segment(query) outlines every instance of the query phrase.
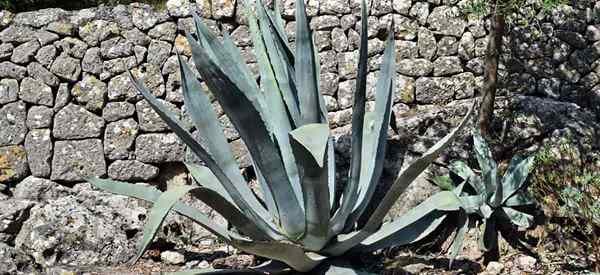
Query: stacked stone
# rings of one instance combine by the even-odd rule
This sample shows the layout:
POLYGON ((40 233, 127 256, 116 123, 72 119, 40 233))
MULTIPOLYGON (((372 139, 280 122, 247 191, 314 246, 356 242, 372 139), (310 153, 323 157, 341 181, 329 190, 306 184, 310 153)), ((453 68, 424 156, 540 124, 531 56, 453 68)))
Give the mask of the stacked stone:
MULTIPOLYGON (((190 159, 185 147, 136 91, 129 80, 127 71, 131 70, 163 103, 174 111, 195 135, 200 136, 187 117, 184 106, 176 53, 181 53, 185 61, 194 65, 184 32, 195 32, 191 14, 196 11, 216 33, 229 32, 251 69, 256 72, 256 63, 241 3, 230 0, 168 0, 164 10, 156 10, 147 5, 136 4, 94 8, 71 12, 55 9, 13 14, 3 10, 0 15, 0 183, 17 182, 29 175, 64 182, 79 182, 86 176, 104 176, 127 181, 148 181, 156 177, 162 164, 190 159)), ((352 99, 356 81, 360 20, 368 20, 369 53, 368 100, 374 100, 374 89, 384 49, 384 42, 393 18, 396 43, 397 77, 393 108, 398 124, 412 131, 427 118, 414 119, 417 113, 474 96, 483 82, 483 65, 487 42, 486 23, 477 18, 463 14, 463 3, 455 0, 400 0, 394 1, 372 0, 369 18, 360 18, 360 0, 309 0, 307 7, 321 62, 321 90, 325 97, 330 120, 336 134, 346 133, 350 122, 352 99)), ((600 96, 600 24, 600 4, 589 1, 579 1, 573 6, 564 6, 548 14, 539 12, 535 27, 511 29, 507 38, 501 68, 501 92, 511 91, 569 101, 579 100, 590 91, 600 96)), ((244 145, 219 106, 215 104, 226 134, 242 167, 250 166, 244 145)), ((289 39, 294 40, 294 0, 285 0, 282 5, 289 39)))

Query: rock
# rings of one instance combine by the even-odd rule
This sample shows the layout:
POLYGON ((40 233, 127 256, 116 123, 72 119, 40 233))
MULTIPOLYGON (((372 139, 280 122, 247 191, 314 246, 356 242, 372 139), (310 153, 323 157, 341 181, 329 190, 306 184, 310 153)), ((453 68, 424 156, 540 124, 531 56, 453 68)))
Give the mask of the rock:
POLYGON ((351 10, 349 6, 347 1, 341 0, 332 0, 330 1, 324 1, 320 2, 319 9, 320 14, 338 15, 343 14, 347 14, 351 12, 351 10))
POLYGON ((332 30, 331 35, 331 40, 332 48, 337 52, 343 52, 347 50, 348 48, 348 40, 344 32, 341 28, 336 28, 332 30))
POLYGON ((17 101, 18 97, 19 85, 18 81, 14 79, 4 79, 0 80, 0 105, 2 105, 16 101, 17 101))
POLYGON ((137 136, 135 144, 135 151, 136 159, 139 161, 151 163, 172 162, 178 162, 183 161, 183 157, 185 153, 185 146, 174 133, 154 133, 152 134, 144 134, 137 136))
POLYGON ((78 39, 70 37, 67 37, 63 39, 54 43, 54 45, 63 53, 60 55, 68 55, 79 59, 83 58, 88 47, 86 43, 78 39))
POLYGON ((136 45, 135 47, 134 45, 134 53, 136 60, 136 64, 138 65, 144 62, 146 57, 147 50, 145 47, 136 45))
POLYGON ((323 15, 321 16, 313 17, 310 21, 310 28, 314 30, 327 30, 335 28, 340 26, 340 21, 338 17, 334 15, 323 15))
POLYGON ((339 73, 339 77, 343 79, 351 79, 355 78, 357 73, 357 69, 358 51, 351 52, 346 52, 337 54, 337 60, 339 73))
POLYGON ((333 96, 337 93, 338 87, 339 78, 337 74, 333 73, 323 72, 325 73, 321 73, 320 80, 320 91, 325 95, 333 96))
POLYGON ((51 133, 49 129, 34 129, 29 132, 25 140, 25 149, 27 153, 27 159, 29 166, 32 175, 38 177, 49 177, 51 173, 51 162, 53 145, 51 138, 51 133))
POLYGON ((4 244, 7 243, 12 244, 22 225, 28 217, 31 209, 35 204, 34 202, 25 200, 9 199, 7 200, 0 201, 0 206, 2 206, 3 212, 1 217, 0 215, 0 244, 4 244))
POLYGON ((49 68, 54 60, 57 54, 57 50, 55 46, 51 45, 47 45, 39 49, 35 57, 36 60, 46 68, 49 68))
POLYGON ((68 195, 73 192, 68 188, 46 179, 33 176, 29 176, 19 183, 15 188, 13 194, 15 199, 22 200, 26 200, 38 202, 46 202, 60 198, 68 195))
POLYGON ((5 62, 0 63, 0 78, 13 78, 19 80, 20 80, 24 78, 26 73, 26 68, 7 61, 5 62))
POLYGON ((85 104, 86 109, 93 112, 97 112, 101 111, 104 106, 106 102, 107 94, 107 87, 106 83, 102 82, 92 75, 84 75, 83 79, 75 85, 71 91, 71 93, 78 103, 85 104))
POLYGON ((474 76, 470 73, 466 73, 449 78, 445 77, 426 77, 418 78, 416 82, 416 98, 417 102, 428 104, 439 104, 446 103, 456 97, 464 98, 474 93, 474 76))
POLYGON ((484 72, 485 61, 484 58, 480 57, 478 57, 468 61, 465 67, 469 70, 478 75, 482 75, 484 72))
POLYGON ((25 150, 23 146, 18 145, 9 145, 11 146, 0 147, 0 183, 6 183, 17 182, 22 179, 26 177, 29 172, 29 169, 27 161, 27 155, 25 150))
POLYGON ((12 44, 6 43, 4 44, 0 44, 0 61, 5 61, 10 59, 14 49, 14 47, 12 44))
POLYGON ((0 32, 0 39, 2 42, 17 43, 23 43, 35 39, 34 35, 35 33, 30 27, 12 25, 6 28, 0 32))
POLYGON ((35 36, 37 39, 37 40, 41 46, 45 46, 56 41, 60 38, 57 34, 45 30, 41 30, 37 32, 36 32, 35 36))
POLYGON ((151 39, 143 32, 136 28, 134 28, 130 30, 126 30, 123 35, 128 41, 130 41, 136 45, 141 46, 147 46, 151 41, 151 39))
POLYGON ((397 65, 397 72, 409 76, 425 76, 430 74, 433 70, 433 63, 426 59, 402 59, 397 65))
POLYGON ((463 36, 461 38, 459 42, 458 49, 458 53, 460 57, 464 60, 468 60, 472 59, 475 55, 475 41, 472 33, 468 32, 465 32, 463 36))
MULTIPOLYGON (((168 125, 167 125, 145 100, 139 101, 136 105, 136 109, 138 120, 140 124, 140 129, 145 132, 157 132, 164 131, 169 129, 168 125)), ((173 112, 178 119, 180 116, 180 112, 174 104, 158 99, 162 104, 173 112)))
POLYGON ((80 61, 76 59, 63 54, 54 61, 50 69, 50 71, 61 78, 72 82, 77 81, 81 73, 80 61))
POLYGON ((343 15, 340 20, 340 25, 343 30, 346 31, 355 26, 357 19, 354 15, 350 14, 345 14, 347 15, 343 15))
POLYGON ((22 267, 26 266, 30 263, 30 259, 25 254, 18 250, 6 244, 7 243, 0 242, 0 270, 2 270, 2 274, 18 274, 18 272, 22 267))
POLYGON ((102 72, 103 66, 103 62, 100 53, 100 49, 98 48, 91 48, 86 51, 86 53, 83 58, 81 65, 82 71, 98 75, 102 72))
POLYGON ((24 64, 30 62, 35 55, 38 49, 41 47, 39 42, 35 40, 34 40, 27 42, 20 45, 15 48, 14 47, 13 53, 11 59, 12 62, 19 64, 24 64))
POLYGON ((419 29, 418 36, 418 44, 419 54, 424 58, 430 60, 435 56, 437 49, 437 43, 433 33, 426 28, 423 27, 419 29))
POLYGON ((438 47, 437 56, 447 56, 456 55, 458 52, 458 45, 456 37, 446 36, 442 38, 441 38, 437 46, 438 47))
MULTIPOLYGON (((417 19, 420 25, 425 25, 427 21, 429 14, 430 7, 429 3, 425 2, 416 2, 411 7, 409 12, 409 16, 410 16, 417 19)), ((408 2, 410 7, 410 0, 403 0, 399 2, 408 2)))
POLYGON ((427 21, 430 27, 430 29, 439 34, 445 35, 449 35, 457 37, 461 37, 466 26, 467 26, 467 22, 463 18, 460 13, 459 8, 455 6, 454 7, 448 6, 438 6, 433 9, 428 18, 427 21))
POLYGON ((26 107, 25 103, 20 101, 20 102, 9 103, 5 105, 0 108, 0 128, 3 131, 0 131, 0 146, 21 144, 25 138, 27 132, 26 123, 25 125, 26 117, 26 107))
MULTIPOLYGON (((397 14, 393 14, 394 22, 394 30, 396 39, 413 40, 417 37, 417 34, 419 26, 417 21, 407 17, 397 14)), ((382 19, 380 23, 380 27, 387 28, 390 24, 391 14, 382 17, 382 19)), ((385 32, 385 29, 380 30, 385 32)))
MULTIPOLYGON (((140 79, 153 95, 158 97, 163 96, 165 92, 164 81, 159 67, 151 64, 145 64, 140 67, 133 70, 132 73, 136 79, 140 79)), ((108 97, 110 101, 119 100, 136 101, 142 98, 141 94, 138 94, 138 92, 131 82, 127 73, 124 73, 110 80, 108 86, 108 97)))
POLYGON ((59 19, 64 18, 68 15, 67 11, 61 9, 55 8, 45 9, 36 11, 24 12, 19 13, 15 15, 13 22, 18 25, 24 25, 31 26, 35 28, 39 28, 44 26, 54 21, 58 21, 59 19))
POLYGON ((256 260, 254 255, 234 255, 223 258, 215 259, 212 263, 213 268, 218 269, 224 268, 225 269, 242 269, 250 267, 254 265, 256 260))
POLYGON ((167 264, 174 265, 180 265, 184 263, 185 263, 185 258, 183 254, 173 251, 165 251, 160 253, 160 255, 161 261, 167 264))
POLYGON ((587 46, 586 40, 583 35, 580 34, 576 32, 557 30, 555 33, 556 37, 567 43, 572 46, 578 49, 585 49, 587 46))
POLYGON ((106 121, 111 122, 126 118, 133 116, 136 107, 132 104, 127 102, 110 102, 104 107, 102 116, 106 121))
POLYGON ((52 107, 54 103, 54 97, 52 92, 52 88, 48 86, 41 81, 28 77, 21 82, 21 86, 19 92, 19 98, 26 102, 37 104, 44 105, 52 107))
POLYGON ((544 79, 540 79, 537 83, 537 93, 544 95, 551 98, 558 99, 560 96, 560 88, 561 82, 559 78, 542 78, 544 79))
POLYGON ((151 180, 155 178, 159 175, 159 170, 157 167, 135 160, 117 160, 111 164, 108 169, 108 174, 112 179, 124 181, 147 181, 151 180))
POLYGON ((51 22, 46 28, 47 30, 63 36, 72 36, 75 32, 75 25, 69 22, 59 21, 57 22, 51 22))
POLYGON ((434 268, 432 265, 428 265, 423 263, 413 263, 415 264, 410 264, 402 267, 402 270, 408 273, 409 274, 420 274, 425 271, 429 269, 433 269, 434 268))
POLYGON ((115 37, 101 42, 100 51, 102 57, 106 59, 111 59, 130 56, 134 54, 133 49, 134 44, 131 42, 126 40, 119 37, 115 37))
POLYGON ((31 62, 27 67, 28 72, 30 76, 37 80, 41 81, 45 84, 52 87, 57 87, 59 83, 59 79, 54 75, 47 69, 39 63, 35 62, 31 62))
POLYGON ((455 74, 463 72, 461 61, 459 57, 455 56, 443 56, 436 59, 433 64, 434 69, 433 76, 446 76, 455 74))
POLYGON ((107 158, 111 160, 122 159, 127 159, 133 157, 132 147, 138 132, 139 127, 137 122, 131 118, 109 123, 106 128, 104 138, 104 153, 107 158))
POLYGON ((234 15, 236 3, 236 0, 213 0, 212 3, 212 14, 215 20, 216 19, 220 19, 224 17, 231 17, 234 15))
POLYGON ((177 34, 177 26, 175 23, 171 22, 166 22, 157 25, 151 29, 148 33, 148 34, 151 38, 156 39, 163 40, 169 42, 173 42, 177 34))
POLYGON ((168 0, 166 3, 166 7, 168 11, 170 16, 175 17, 185 17, 190 15, 192 10, 193 10, 193 4, 190 4, 189 0, 168 0))
POLYGON ((117 23, 107 21, 103 20, 96 20, 85 24, 79 27, 79 36, 89 45, 93 47, 98 45, 102 41, 106 39, 111 36, 116 36, 120 34, 119 28, 117 23))
POLYGON ((520 256, 515 260, 516 264, 520 270, 527 271, 534 271, 537 263, 537 261, 534 257, 526 255, 522 255, 524 256, 520 256))
POLYGON ((190 57, 192 54, 191 49, 191 45, 190 47, 189 43, 185 37, 181 35, 178 35, 175 39, 173 50, 175 52, 177 52, 185 56, 186 56, 190 57))
POLYGON ((103 155, 102 143, 100 139, 87 139, 83 140, 57 141, 55 143, 54 155, 52 161, 52 173, 50 179, 63 181, 74 182, 81 181, 90 176, 96 176, 100 177, 106 175, 106 164, 103 155))
POLYGON ((135 56, 130 56, 123 58, 119 58, 106 61, 103 62, 103 70, 100 75, 100 79, 104 81, 105 80, 111 77, 125 72, 134 68, 137 64, 137 60, 135 56))
POLYGON ((174 102, 183 103, 184 101, 181 85, 181 81, 180 76, 179 74, 170 74, 166 85, 166 94, 165 99, 170 102, 174 102))
POLYGON ((492 262, 489 262, 485 270, 485 274, 488 275, 497 275, 502 274, 502 272, 504 269, 504 265, 501 263, 494 261, 490 261, 492 262))
POLYGON ((56 114, 54 119, 53 134, 55 138, 62 139, 77 139, 99 137, 102 133, 104 126, 104 120, 96 115, 88 111, 82 107, 71 103, 62 109, 56 114))
POLYGON ((54 108, 53 108, 56 113, 58 111, 68 104, 71 98, 69 90, 68 85, 67 83, 61 83, 57 91, 55 103, 54 108))
POLYGON ((165 62, 171 53, 172 47, 170 43, 163 41, 156 40, 152 40, 149 46, 148 51, 148 57, 147 59, 148 63, 160 66, 165 62))
POLYGON ((600 39, 600 25, 588 25, 586 31, 586 38, 590 41, 599 41, 600 39))
POLYGON ((132 214, 139 215, 145 215, 145 210, 137 205, 137 202, 120 196, 108 195, 77 186, 75 194, 50 201, 46 204, 40 204, 31 209, 31 214, 29 218, 24 224, 15 241, 15 247, 31 256, 34 262, 42 267, 49 267, 58 265, 75 266, 114 266, 123 264, 135 254, 135 241, 139 238, 128 238, 128 230, 138 231, 140 222, 138 217, 128 217, 132 214))
POLYGON ((51 126, 54 113, 53 109, 48 107, 42 106, 31 106, 28 112, 26 123, 29 129, 47 128, 51 126))

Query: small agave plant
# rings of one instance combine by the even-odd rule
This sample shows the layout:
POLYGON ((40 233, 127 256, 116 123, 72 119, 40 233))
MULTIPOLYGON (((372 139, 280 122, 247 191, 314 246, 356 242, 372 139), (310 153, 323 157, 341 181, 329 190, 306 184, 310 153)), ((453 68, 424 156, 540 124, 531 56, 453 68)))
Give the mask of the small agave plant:
MULTIPOLYGON (((202 143, 191 135, 177 118, 138 81, 132 78, 136 87, 158 114, 204 164, 186 164, 196 184, 170 187, 164 193, 152 187, 94 178, 89 181, 97 187, 114 193, 142 199, 153 203, 135 261, 140 258, 152 240, 168 212, 174 211, 191 219, 228 244, 242 251, 271 259, 263 265, 244 271, 249 272, 277 273, 290 270, 317 274, 316 267, 330 274, 357 274, 351 269, 337 266, 332 259, 350 252, 363 252, 415 242, 426 236, 439 225, 439 217, 431 214, 438 209, 457 210, 460 205, 452 192, 435 195, 436 203, 429 209, 382 224, 385 216, 406 187, 437 157, 466 123, 472 108, 460 125, 399 174, 390 189, 380 201, 372 199, 382 172, 394 90, 395 60, 394 34, 390 30, 375 92, 375 106, 373 111, 366 111, 367 41, 367 20, 362 20, 356 92, 354 96, 352 123, 352 155, 349 179, 344 183, 336 182, 333 140, 330 133, 324 100, 319 91, 319 63, 305 9, 304 0, 296 1, 296 36, 295 52, 290 47, 279 12, 281 4, 276 0, 274 10, 268 9, 258 0, 254 11, 247 5, 246 10, 260 72, 259 86, 231 39, 226 33, 220 42, 198 16, 194 16, 197 38, 187 34, 196 69, 237 130, 248 149, 260 188, 260 196, 256 195, 242 176, 206 92, 184 61, 179 59, 185 105, 194 124, 202 136, 202 143), (231 229, 214 223, 202 212, 179 201, 186 193, 200 200, 227 219, 231 229), (371 205, 376 206, 370 215, 365 210, 371 205), (344 187, 340 195, 335 193, 341 183, 344 187), (357 220, 367 220, 359 227, 357 220)), ((209 270, 193 270, 193 274, 225 274, 229 271, 209 270)), ((367 7, 362 0, 362 18, 367 18, 367 7)))
MULTIPOLYGON (((478 131, 473 130, 474 149, 479 166, 481 170, 479 176, 462 161, 453 162, 448 169, 459 178, 441 177, 435 179, 437 185, 448 190, 458 196, 461 205, 458 214, 458 224, 449 251, 450 265, 462 248, 466 233, 471 219, 483 219, 482 232, 478 238, 480 249, 485 252, 490 252, 497 248, 499 224, 512 224, 519 227, 527 228, 533 226, 534 216, 523 212, 523 209, 536 204, 534 200, 528 195, 524 187, 527 178, 536 157, 532 156, 526 158, 519 156, 514 156, 511 160, 503 177, 499 179, 497 164, 494 160, 487 144, 478 131)), ((421 204, 426 205, 435 199, 435 195, 421 204)), ((413 211, 423 206, 419 205, 413 211)))

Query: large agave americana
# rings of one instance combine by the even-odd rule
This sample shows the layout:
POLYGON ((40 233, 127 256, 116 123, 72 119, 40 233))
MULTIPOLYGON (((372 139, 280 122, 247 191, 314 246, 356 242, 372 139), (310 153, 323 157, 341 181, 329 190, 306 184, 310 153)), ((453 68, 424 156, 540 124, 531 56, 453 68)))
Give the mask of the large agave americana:
MULTIPOLYGON (((404 190, 442 151, 466 122, 466 117, 458 127, 400 173, 382 200, 372 201, 372 196, 381 176, 394 90, 395 60, 394 36, 391 27, 376 87, 374 111, 366 111, 367 41, 367 7, 363 0, 360 51, 352 120, 352 156, 349 179, 343 186, 343 193, 336 195, 334 150, 323 99, 319 91, 319 64, 303 1, 296 1, 296 27, 295 52, 290 47, 279 12, 281 4, 276 1, 274 10, 268 9, 257 0, 254 14, 248 5, 246 9, 260 71, 260 87, 227 34, 219 41, 198 16, 194 17, 197 39, 188 34, 196 69, 237 130, 248 149, 260 185, 261 199, 253 193, 242 176, 207 95, 189 67, 180 59, 182 86, 186 107, 193 122, 201 134, 204 146, 189 133, 169 110, 163 106, 138 80, 133 80, 138 90, 178 136, 205 165, 186 164, 197 184, 172 187, 163 193, 151 187, 99 179, 89 179, 95 186, 108 191, 149 201, 153 203, 136 260, 141 256, 152 240, 168 212, 172 210, 193 220, 227 243, 243 251, 271 259, 266 265, 250 270, 274 272, 278 270, 313 271, 320 264, 331 271, 338 267, 327 263, 328 259, 353 251, 372 251, 379 248, 411 243, 424 237, 439 225, 439 220, 426 211, 381 225, 384 217, 404 190), (203 212, 177 201, 187 193, 200 200, 227 219, 232 229, 213 223, 203 212), (375 205, 371 215, 364 214, 368 205, 375 205), (366 220, 365 226, 359 226, 357 220, 366 220)), ((458 208, 454 194, 438 195, 441 208, 458 208)), ((215 270, 204 270, 196 274, 209 274, 215 270)), ((342 274, 354 274, 351 270, 343 269, 342 274)))

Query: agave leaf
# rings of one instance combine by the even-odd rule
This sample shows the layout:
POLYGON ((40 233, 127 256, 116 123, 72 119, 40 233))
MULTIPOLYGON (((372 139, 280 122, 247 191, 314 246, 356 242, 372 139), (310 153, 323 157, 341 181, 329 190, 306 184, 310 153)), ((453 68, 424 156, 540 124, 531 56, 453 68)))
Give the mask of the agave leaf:
MULTIPOLYGON (((162 193, 154 187, 102 179, 96 178, 88 178, 87 180, 96 187, 112 193, 144 200, 154 203, 156 202, 162 193)), ((172 209, 177 212, 191 219, 210 232, 226 242, 230 243, 232 237, 243 238, 237 234, 229 231, 225 228, 212 222, 209 217, 197 209, 181 203, 176 203, 172 209)))
POLYGON ((181 126, 181 124, 168 109, 163 106, 139 81, 136 81, 130 73, 130 77, 137 90, 142 94, 154 110, 177 135, 206 165, 210 169, 223 185, 239 207, 247 216, 252 217, 251 221, 274 239, 280 238, 280 236, 264 218, 256 212, 257 210, 248 205, 247 200, 234 186, 230 179, 207 151, 192 137, 190 133, 181 126))
POLYGON ((299 115, 297 107, 294 114, 291 109, 286 109, 286 106, 282 97, 282 93, 289 92, 289 82, 286 83, 287 87, 281 86, 277 79, 274 72, 275 68, 284 66, 279 63, 279 58, 276 54, 276 50, 271 40, 273 39, 268 26, 263 26, 266 24, 262 1, 257 0, 257 12, 261 26, 267 29, 261 31, 250 11, 248 17, 255 47, 255 54, 260 66, 261 81, 267 103, 270 107, 268 111, 269 116, 275 137, 281 153, 285 168, 298 201, 303 201, 296 163, 290 144, 288 133, 293 129, 290 120, 299 120, 299 115), (288 110, 289 110, 292 117, 288 117, 288 110), (276 55, 270 58, 269 53, 276 55))
MULTIPOLYGON (((358 188, 361 174, 363 139, 363 128, 365 124, 366 100, 366 80, 368 69, 368 45, 367 20, 362 20, 357 77, 357 86, 354 95, 352 118, 352 137, 351 144, 352 152, 348 183, 344 188, 341 205, 339 210, 333 218, 332 230, 332 234, 336 235, 342 231, 358 197, 358 188)), ((367 18, 367 7, 365 1, 361 0, 361 12, 362 18, 367 18)))
POLYGON ((368 134, 363 138, 363 147, 368 146, 372 146, 376 148, 374 154, 368 154, 363 151, 361 168, 362 172, 366 170, 371 171, 368 176, 361 173, 359 183, 359 194, 354 211, 351 216, 350 222, 353 223, 363 214, 370 202, 381 177, 387 144, 387 133, 390 125, 392 102, 393 104, 392 95, 394 94, 395 59, 394 35, 390 33, 386 46, 386 50, 384 53, 384 61, 381 66, 380 76, 376 86, 376 95, 375 118, 374 128, 370 128, 370 125, 366 125, 363 129, 367 133, 373 132, 373 137, 368 134))
POLYGON ((280 242, 253 241, 234 239, 231 241, 235 247, 243 251, 263 257, 280 261, 288 265, 296 271, 307 272, 311 270, 321 263, 326 257, 310 252, 305 252, 304 248, 295 244, 280 242))
POLYGON ((485 200, 483 196, 479 195, 474 195, 470 196, 461 196, 460 198, 462 206, 461 207, 469 214, 478 213, 481 206, 485 204, 485 200))
POLYGON ((421 157, 400 172, 399 175, 386 194, 367 222, 364 228, 360 229, 358 233, 349 238, 347 238, 331 245, 327 250, 332 255, 340 255, 344 253, 354 246, 361 242, 377 230, 380 224, 401 194, 402 194, 408 185, 414 181, 429 165, 450 143, 456 135, 467 123, 474 109, 476 103, 475 101, 459 125, 447 135, 439 141, 432 147, 421 157))
POLYGON ((418 220, 414 223, 402 228, 397 228, 394 233, 387 236, 376 241, 374 241, 375 239, 368 238, 352 250, 358 252, 372 252, 384 248, 401 246, 417 242, 428 236, 436 229, 440 226, 447 216, 447 214, 440 211, 435 211, 418 220))
POLYGON ((486 199, 491 200, 489 201, 497 207, 496 201, 491 201, 493 195, 499 190, 503 187, 498 187, 497 178, 497 165, 493 158, 491 151, 483 138, 480 134, 478 130, 474 130, 473 132, 474 148, 476 155, 477 160, 482 171, 482 179, 485 185, 486 195, 486 199))
MULTIPOLYGON (((238 208, 227 200, 216 191, 206 188, 198 187, 190 191, 191 195, 200 200, 222 216, 238 230, 254 240, 269 240, 274 238, 271 237, 255 225, 255 221, 248 217, 238 208)), ((279 236, 277 239, 281 239, 279 236)))
POLYGON ((214 175, 210 169, 204 166, 192 163, 185 163, 188 170, 195 181, 201 186, 205 188, 210 189, 216 192, 234 206, 239 209, 239 208, 221 183, 214 175))
POLYGON ((469 223, 469 217, 467 213, 460 211, 459 214, 459 221, 457 227, 456 235, 449 250, 448 254, 450 259, 449 264, 449 268, 452 268, 452 264, 459 254, 463 247, 464 240, 468 229, 469 223))
POLYGON ((533 205, 536 203, 534 199, 530 196, 522 191, 518 191, 513 195, 511 196, 507 199, 506 200, 503 205, 507 206, 508 207, 523 206, 528 205, 533 205))
POLYGON ((214 269, 210 268, 202 269, 193 269, 176 272, 167 272, 164 274, 171 275, 205 275, 232 274, 230 275, 239 274, 251 274, 262 275, 267 274, 271 275, 286 274, 290 273, 292 270, 286 265, 280 262, 276 261, 267 261, 267 262, 259 266, 242 269, 235 270, 231 269, 214 269))
MULTIPOLYGON (((213 109, 207 94, 202 88, 200 83, 194 76, 192 72, 185 62, 179 56, 179 61, 181 73, 183 95, 185 104, 189 114, 196 127, 206 139, 208 150, 218 166, 219 165, 230 180, 234 187, 247 201, 250 206, 262 216, 267 213, 264 208, 253 195, 253 193, 242 176, 226 138, 223 134, 223 130, 213 109)), ((234 202, 228 193, 225 197, 234 202)), ((222 186, 222 182, 218 181, 220 186, 222 186)))
POLYGON ((294 67, 295 56, 290 46, 287 35, 286 36, 285 28, 283 24, 283 20, 281 19, 281 15, 274 15, 272 11, 267 11, 268 16, 270 25, 275 29, 275 33, 277 38, 277 43, 280 53, 290 62, 286 62, 292 67, 294 67))
POLYGON ((483 235, 480 239, 480 249, 485 252, 489 252, 496 248, 497 247, 498 237, 498 233, 496 227, 496 219, 492 218, 490 219, 485 219, 483 225, 484 229, 483 231, 483 235))
POLYGON ((325 164, 327 148, 329 137, 329 128, 328 124, 307 124, 289 133, 290 135, 292 148, 298 162, 298 167, 300 172, 306 218, 306 232, 301 241, 308 250, 315 251, 321 250, 328 240, 329 219, 330 209, 327 168, 325 164))
MULTIPOLYGON (((432 178, 431 177, 431 181, 442 190, 449 191, 454 189, 454 187, 452 181, 449 176, 437 176, 432 178)), ((460 195, 460 191, 459 193, 456 195, 460 195)))
POLYGON ((468 181, 468 182, 475 190, 477 194, 485 194, 485 186, 481 180, 481 178, 475 174, 469 166, 465 162, 461 161, 455 161, 449 165, 449 170, 462 178, 468 181))
POLYGON ((133 262, 137 262, 146 250, 148 246, 154 238, 162 223, 171 209, 180 198, 196 187, 187 185, 189 186, 174 186, 161 194, 154 204, 149 214, 148 221, 144 227, 143 236, 136 255, 133 262))
POLYGON ((333 212, 336 205, 336 168, 335 157, 334 142, 334 138, 330 136, 328 143, 327 159, 328 175, 328 186, 329 192, 330 210, 333 212))
MULTIPOLYGON (((290 114, 291 118, 295 125, 299 125, 300 121, 300 113, 298 105, 298 97, 294 82, 290 75, 286 61, 280 54, 276 39, 273 34, 271 28, 272 27, 267 17, 267 13, 263 6, 262 1, 258 0, 256 6, 259 25, 255 26, 255 22, 251 22, 251 31, 253 35, 253 40, 255 44, 255 51, 261 52, 256 54, 262 56, 262 66, 266 66, 265 70, 270 70, 269 81, 273 82, 272 86, 278 86, 275 88, 265 89, 267 99, 271 96, 276 97, 278 101, 282 99, 281 106, 285 100, 285 106, 281 112, 284 115, 290 114)), ((269 106, 274 107, 270 103, 269 106)))
POLYGON ((509 207, 502 207, 502 209, 507 218, 514 224, 520 227, 528 228, 532 226, 534 219, 532 215, 519 211, 509 207))
POLYGON ((534 155, 527 158, 523 158, 516 156, 512 158, 512 159, 502 180, 502 186, 504 187, 504 191, 502 200, 503 204, 505 202, 522 187, 526 180, 530 170, 535 160, 534 155))
POLYGON ((317 79, 319 77, 315 69, 316 63, 314 54, 315 50, 313 46, 312 33, 308 24, 304 1, 302 0, 296 0, 296 49, 295 64, 296 82, 297 90, 300 91, 298 95, 299 99, 299 109, 302 120, 302 124, 321 123, 321 109, 318 96, 319 98, 317 79))
POLYGON ((206 83, 217 99, 244 141, 257 166, 263 174, 279 210, 280 220, 286 235, 292 238, 296 238, 304 233, 304 213, 290 182, 279 149, 273 140, 270 132, 262 117, 255 100, 246 96, 249 94, 241 91, 242 87, 237 86, 208 56, 205 51, 193 40, 190 42, 196 66, 206 83))
POLYGON ((455 193, 455 195, 460 196, 462 194, 464 187, 466 183, 466 181, 464 181, 460 183, 456 188, 452 189, 453 193, 455 193))

